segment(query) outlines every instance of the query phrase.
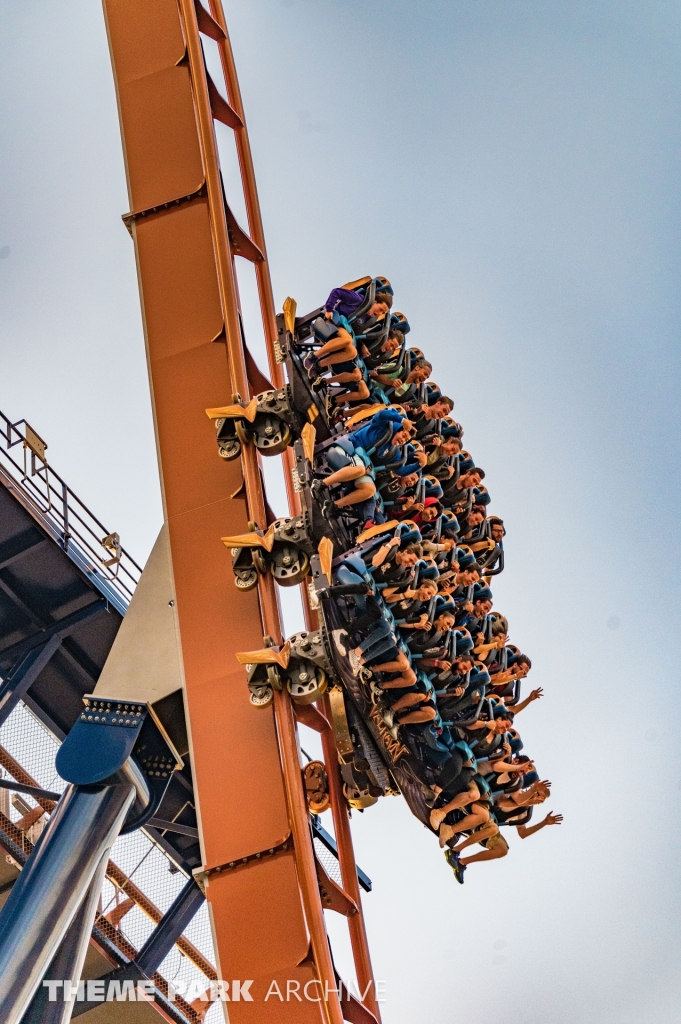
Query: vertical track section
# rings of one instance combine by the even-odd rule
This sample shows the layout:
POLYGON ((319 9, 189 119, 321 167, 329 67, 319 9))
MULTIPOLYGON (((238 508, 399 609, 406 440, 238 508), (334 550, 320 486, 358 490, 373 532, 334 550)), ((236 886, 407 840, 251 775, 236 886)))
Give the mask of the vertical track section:
MULTIPOLYGON (((221 0, 209 0, 211 15, 221 31, 216 36, 229 103, 241 122, 234 130, 250 237, 264 257, 254 264, 267 351, 270 379, 277 389, 285 384, 282 367, 274 355, 277 332, 275 306, 264 231, 257 189, 255 173, 244 109, 234 56, 221 0)), ((329 775, 332 810, 344 888, 359 907, 359 913, 348 919, 354 961, 360 992, 366 992, 365 1003, 380 1022, 380 1010, 375 997, 375 984, 356 870, 356 865, 347 805, 343 796, 336 744, 332 731, 328 730, 322 735, 324 755, 329 775)), ((300 500, 292 485, 292 452, 289 448, 283 456, 285 478, 291 515, 300 514, 300 500)), ((317 628, 316 615, 310 607, 304 582, 301 587, 307 626, 311 629, 317 628)), ((332 718, 325 707, 327 720, 332 718)))
POLYGON ((273 580, 263 580, 258 594, 235 595, 220 536, 245 531, 249 518, 264 522, 264 497, 255 451, 246 447, 241 463, 224 464, 216 455, 213 429, 204 408, 224 403, 235 392, 249 398, 233 259, 214 131, 211 96, 198 32, 214 20, 192 0, 104 0, 123 140, 131 210, 125 218, 135 245, 165 518, 168 525, 178 633, 182 652, 185 698, 208 903, 213 924, 220 978, 253 980, 254 1002, 230 1002, 229 1021, 287 1021, 341 1024, 342 1017, 318 887, 307 809, 302 788, 295 722, 287 694, 277 694, 273 709, 254 714, 234 651, 262 645, 263 634, 282 639, 273 580), (289 982, 319 1000, 263 998, 274 981, 286 997, 289 982))
MULTIPOLYGON (((277 360, 275 354, 275 343, 277 339, 276 313, 264 231, 250 143, 236 65, 221 0, 209 0, 211 15, 219 28, 216 40, 218 47, 229 103, 241 123, 234 128, 234 133, 250 236, 263 257, 254 264, 271 382, 275 388, 284 387, 285 379, 282 366, 277 360)), ((289 507, 293 515, 300 514, 300 500, 293 487, 291 469, 293 465, 293 450, 288 448, 282 457, 289 507)), ((309 615, 309 603, 304 597, 304 602, 309 615)))

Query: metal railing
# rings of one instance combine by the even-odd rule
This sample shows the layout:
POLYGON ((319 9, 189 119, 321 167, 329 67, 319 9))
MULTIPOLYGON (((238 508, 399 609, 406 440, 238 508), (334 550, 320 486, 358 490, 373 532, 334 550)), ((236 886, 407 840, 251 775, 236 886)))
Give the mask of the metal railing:
POLYGON ((48 463, 45 452, 47 445, 24 419, 13 424, 0 410, 0 478, 74 562, 119 610, 124 613, 143 570, 122 547, 118 534, 110 532, 82 502, 48 463))

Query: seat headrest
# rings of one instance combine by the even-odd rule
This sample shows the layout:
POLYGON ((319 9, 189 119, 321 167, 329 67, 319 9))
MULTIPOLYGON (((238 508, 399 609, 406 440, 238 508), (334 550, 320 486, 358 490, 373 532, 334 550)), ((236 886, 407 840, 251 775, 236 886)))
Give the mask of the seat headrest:
POLYGON ((408 321, 404 314, 400 312, 393 312, 391 315, 391 326, 399 330, 405 335, 410 332, 411 329, 408 321))
POLYGON ((474 646, 474 642, 471 636, 467 632, 464 634, 457 635, 455 643, 455 647, 456 655, 459 656, 470 652, 474 646))
POLYGON ((422 479, 425 486, 425 495, 426 499, 432 498, 437 500, 443 496, 443 490, 441 484, 435 477, 428 475, 424 475, 422 479))
POLYGON ((419 582, 429 579, 436 580, 439 578, 439 571, 436 565, 429 563, 424 560, 419 560, 416 565, 415 569, 418 576, 419 582))
POLYGON ((456 437, 461 437, 463 433, 462 426, 450 417, 445 417, 440 421, 441 425, 441 433, 445 438, 456 437))
POLYGON ((374 278, 375 288, 376 292, 386 292, 392 295, 394 294, 393 289, 388 279, 379 275, 378 277, 374 278))
POLYGON ((439 595, 436 597, 435 608, 435 615, 438 616, 444 614, 450 614, 455 615, 456 607, 454 602, 450 596, 439 595))
POLYGON ((418 526, 411 520, 404 520, 396 527, 395 536, 399 538, 402 545, 420 542, 422 538, 418 526))

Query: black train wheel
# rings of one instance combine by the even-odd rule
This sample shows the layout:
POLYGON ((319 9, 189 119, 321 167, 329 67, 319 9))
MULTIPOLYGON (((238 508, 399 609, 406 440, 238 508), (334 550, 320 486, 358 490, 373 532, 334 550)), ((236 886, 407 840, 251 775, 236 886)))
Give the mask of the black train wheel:
POLYGON ((303 662, 293 678, 289 679, 287 683, 287 689, 293 701, 299 704, 310 704, 321 698, 327 689, 327 677, 325 671, 309 662, 303 662))
POLYGON ((233 421, 237 437, 241 445, 247 445, 250 439, 248 434, 244 426, 243 421, 237 419, 233 421))
POLYGON ((291 427, 286 423, 273 417, 267 417, 264 424, 258 423, 254 438, 255 446, 260 453, 265 456, 277 455, 283 453, 290 444, 292 439, 291 427))
POLYGON ((304 552, 291 545, 285 545, 276 553, 275 560, 270 563, 270 570, 276 582, 281 586, 288 587, 297 585, 307 576, 310 566, 309 558, 304 552))
POLYGON ((257 548, 252 548, 252 560, 257 572, 263 575, 267 573, 267 563, 261 549, 257 548))
POLYGON ((231 461, 239 457, 241 449, 241 442, 236 438, 232 438, 230 439, 218 442, 219 454, 225 461, 231 461))

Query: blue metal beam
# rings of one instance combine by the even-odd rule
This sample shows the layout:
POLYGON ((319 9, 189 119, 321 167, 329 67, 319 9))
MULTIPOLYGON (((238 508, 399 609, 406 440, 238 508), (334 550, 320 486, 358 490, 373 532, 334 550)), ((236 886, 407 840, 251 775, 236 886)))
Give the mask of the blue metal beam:
MULTIPOLYGON (((319 823, 319 815, 311 815, 313 836, 319 839, 326 848, 338 859, 338 849, 335 839, 319 823)), ((372 891, 372 881, 360 867, 356 865, 358 880, 361 887, 368 892, 372 891)))
POLYGON ((33 786, 16 783, 11 780, 0 779, 0 788, 15 792, 19 792, 27 794, 37 800, 42 799, 56 802, 62 797, 60 793, 44 790, 33 786))
MULTIPOLYGON (((111 981, 131 980, 135 982, 152 978, 205 900, 205 896, 194 879, 190 879, 140 950, 133 961, 105 975, 97 980, 111 981)), ((86 1000, 75 1004, 72 1016, 76 1017, 84 1014, 101 1004, 86 1000)), ((186 1020, 176 1007, 172 1007, 175 1011, 174 1019, 179 1022, 186 1020)), ((158 992, 156 999, 168 1013, 168 1005, 158 992)))
POLYGON ((104 599, 100 599, 62 619, 45 626, 41 632, 16 643, 4 649, 0 649, 0 659, 15 658, 43 645, 48 639, 57 636, 62 640, 68 636, 84 622, 94 616, 109 610, 108 602, 104 599))
POLYGON ((46 973, 43 985, 39 986, 21 1020, 21 1024, 63 1024, 70 1019, 72 1009, 75 998, 70 996, 62 1000, 50 1001, 48 989, 44 983, 45 979, 55 980, 80 979, 82 972, 108 862, 108 851, 102 859, 88 891, 80 907, 66 933, 46 973))
POLYGON ((11 713, 62 643, 62 636, 58 634, 52 636, 39 647, 35 648, 19 659, 17 664, 0 686, 0 726, 2 726, 11 713))
POLYGON ((32 539, 30 543, 22 547, 17 548, 16 544, 5 544, 0 547, 0 571, 18 561, 28 554, 33 552, 49 543, 47 538, 43 537, 36 540, 32 539))
POLYGON ((152 817, 145 824, 160 831, 166 831, 198 839, 199 835, 198 829, 194 827, 181 825, 175 822, 170 822, 160 818, 152 817))
POLYGON ((190 879, 180 893, 141 949, 135 958, 135 962, 145 976, 151 977, 158 969, 204 901, 206 897, 194 879, 190 879))

